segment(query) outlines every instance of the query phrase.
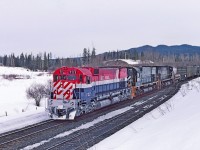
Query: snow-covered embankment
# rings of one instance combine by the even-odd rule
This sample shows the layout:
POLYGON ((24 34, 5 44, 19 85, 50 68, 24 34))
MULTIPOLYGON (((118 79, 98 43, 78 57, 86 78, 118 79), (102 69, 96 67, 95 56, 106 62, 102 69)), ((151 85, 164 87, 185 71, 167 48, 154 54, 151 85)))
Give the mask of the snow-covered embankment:
POLYGON ((168 101, 156 109, 146 115, 142 118, 133 123, 111 136, 102 141, 89 149, 92 150, 134 150, 132 149, 141 150, 200 150, 200 88, 200 78, 199 78, 189 82, 189 83, 182 86, 180 91, 173 97, 168 101))

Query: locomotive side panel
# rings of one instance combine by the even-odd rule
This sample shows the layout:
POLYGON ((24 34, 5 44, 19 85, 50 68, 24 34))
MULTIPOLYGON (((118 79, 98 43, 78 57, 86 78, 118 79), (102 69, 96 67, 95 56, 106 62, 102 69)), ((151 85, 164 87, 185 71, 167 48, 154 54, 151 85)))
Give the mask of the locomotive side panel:
POLYGON ((152 67, 148 66, 143 66, 145 67, 141 67, 141 80, 142 84, 144 84, 152 82, 152 67))
POLYGON ((162 80, 170 79, 172 76, 173 68, 169 66, 159 66, 158 69, 158 74, 160 74, 161 81, 162 80))

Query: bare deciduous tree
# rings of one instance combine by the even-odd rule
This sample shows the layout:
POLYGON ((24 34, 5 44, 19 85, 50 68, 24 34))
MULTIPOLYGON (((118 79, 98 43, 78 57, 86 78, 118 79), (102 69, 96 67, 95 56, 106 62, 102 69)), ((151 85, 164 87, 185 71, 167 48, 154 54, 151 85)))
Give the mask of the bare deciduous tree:
POLYGON ((36 106, 40 106, 40 102, 42 98, 48 97, 49 93, 49 87, 47 83, 46 85, 40 84, 33 84, 26 90, 27 98, 31 98, 35 100, 35 102, 36 106))

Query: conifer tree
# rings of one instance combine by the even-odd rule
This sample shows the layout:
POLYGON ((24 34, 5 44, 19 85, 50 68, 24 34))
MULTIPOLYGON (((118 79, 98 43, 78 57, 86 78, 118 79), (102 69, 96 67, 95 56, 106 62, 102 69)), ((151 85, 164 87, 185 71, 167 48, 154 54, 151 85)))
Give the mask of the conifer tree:
POLYGON ((83 60, 83 65, 85 65, 87 61, 87 49, 85 47, 83 50, 82 62, 83 60))

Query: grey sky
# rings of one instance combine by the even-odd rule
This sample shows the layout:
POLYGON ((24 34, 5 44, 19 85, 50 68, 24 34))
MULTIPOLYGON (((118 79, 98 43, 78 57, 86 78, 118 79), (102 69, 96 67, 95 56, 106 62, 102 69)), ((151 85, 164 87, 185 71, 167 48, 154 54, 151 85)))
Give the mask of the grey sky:
POLYGON ((148 44, 151 45, 165 44, 169 45, 180 44, 185 44, 200 45, 200 1, 198 0, 0 0, 0 55, 14 53, 18 54, 22 52, 35 53, 47 51, 61 57, 80 56, 84 47, 91 48, 93 43, 99 53, 110 50, 123 49, 127 49, 132 47, 136 47, 148 44))

